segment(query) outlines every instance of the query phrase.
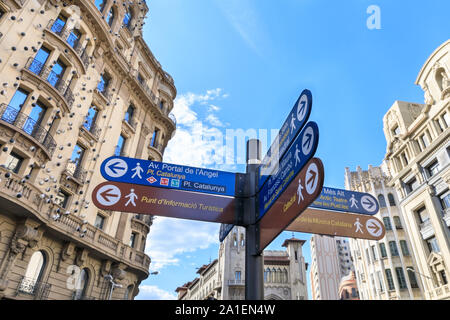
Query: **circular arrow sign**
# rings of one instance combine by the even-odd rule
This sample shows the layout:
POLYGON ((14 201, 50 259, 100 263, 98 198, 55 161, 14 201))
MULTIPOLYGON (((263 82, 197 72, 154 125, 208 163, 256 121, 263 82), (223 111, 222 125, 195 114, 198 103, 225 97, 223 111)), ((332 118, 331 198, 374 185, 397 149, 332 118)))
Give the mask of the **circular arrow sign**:
POLYGON ((366 229, 368 232, 370 234, 375 237, 379 237, 382 233, 383 231, 383 227, 380 223, 380 222, 374 219, 368 219, 366 223, 366 229))
POLYGON ((127 172, 128 168, 127 162, 123 160, 118 158, 114 158, 108 161, 107 161, 104 167, 105 173, 109 176, 113 178, 116 178, 121 177, 127 172))
POLYGON ((372 197, 368 195, 365 195, 361 197, 361 204, 364 210, 365 210, 369 213, 376 213, 378 210, 378 206, 376 201, 372 197))
POLYGON ((121 192, 119 188, 113 185, 105 185, 98 189, 96 196, 97 201, 102 205, 107 206, 111 206, 115 204, 120 200, 121 196, 121 192))

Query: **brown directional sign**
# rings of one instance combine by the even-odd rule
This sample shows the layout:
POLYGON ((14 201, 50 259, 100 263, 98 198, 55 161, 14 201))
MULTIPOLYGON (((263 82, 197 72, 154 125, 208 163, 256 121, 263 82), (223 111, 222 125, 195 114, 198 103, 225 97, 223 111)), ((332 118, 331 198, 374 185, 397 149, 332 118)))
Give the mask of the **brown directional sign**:
POLYGON ((379 240, 383 238, 385 234, 385 228, 382 222, 378 219, 374 217, 360 214, 352 214, 320 209, 308 208, 285 229, 288 231, 292 231, 308 233, 355 238, 373 240, 379 240))
POLYGON ((324 169, 322 161, 317 158, 313 158, 308 162, 292 181, 260 221, 260 239, 259 250, 262 252, 266 246, 291 224, 320 194, 323 186, 324 176, 324 169))
POLYGON ((92 202, 100 209, 135 213, 203 221, 229 224, 234 222, 235 212, 234 197, 219 196, 201 193, 168 189, 124 183, 107 181, 102 183, 95 187, 92 193, 92 202))

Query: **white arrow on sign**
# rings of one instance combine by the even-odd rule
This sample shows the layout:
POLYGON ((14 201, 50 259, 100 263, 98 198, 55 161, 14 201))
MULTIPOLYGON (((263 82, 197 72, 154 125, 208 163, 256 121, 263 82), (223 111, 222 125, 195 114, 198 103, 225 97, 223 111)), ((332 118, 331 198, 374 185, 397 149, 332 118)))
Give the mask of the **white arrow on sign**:
POLYGON ((313 194, 315 191, 317 187, 319 179, 319 171, 317 165, 314 163, 312 163, 308 166, 305 178, 305 182, 306 190, 309 194, 313 194))
POLYGON ((307 128, 306 129, 302 138, 302 151, 304 155, 308 155, 310 152, 314 144, 314 138, 315 140, 313 128, 311 126, 307 128))
POLYGON ((303 94, 299 100, 297 107, 297 120, 301 122, 304 118, 306 114, 306 112, 308 108, 308 96, 305 94, 303 94))
POLYGON ((105 171, 107 175, 111 177, 116 178, 123 176, 127 171, 128 167, 127 163, 123 160, 118 158, 116 158, 109 160, 105 165, 105 171))
POLYGON ((97 201, 101 204, 105 206, 111 206, 115 204, 120 200, 121 196, 121 192, 119 188, 113 185, 105 185, 98 189, 96 196, 97 201))
POLYGON ((372 198, 366 195, 365 195, 361 197, 361 204, 364 209, 369 212, 373 212, 375 211, 377 207, 372 198))
POLYGON ((373 219, 369 219, 366 223, 366 229, 369 233, 370 234, 375 237, 379 237, 382 234, 383 228, 377 220, 373 219))

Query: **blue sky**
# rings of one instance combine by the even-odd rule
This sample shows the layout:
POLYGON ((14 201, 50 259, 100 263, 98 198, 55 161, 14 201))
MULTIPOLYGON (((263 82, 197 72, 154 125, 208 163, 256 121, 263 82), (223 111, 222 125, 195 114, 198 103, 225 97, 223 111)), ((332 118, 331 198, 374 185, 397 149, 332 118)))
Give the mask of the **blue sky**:
MULTIPOLYGON (((358 0, 334 1, 312 0, 150 0, 148 17, 144 29, 144 38, 163 67, 174 78, 178 93, 173 112, 178 119, 178 129, 167 150, 163 160, 168 162, 243 172, 244 166, 234 163, 221 164, 222 141, 203 137, 225 135, 227 129, 279 129, 302 90, 306 88, 312 91, 313 105, 310 119, 318 122, 320 134, 319 146, 316 155, 323 160, 325 168, 325 186, 343 188, 345 166, 354 171, 359 164, 363 169, 381 164, 386 148, 382 118, 395 100, 423 103, 423 91, 414 83, 420 69, 430 55, 440 44, 449 39, 450 21, 448 17, 450 2, 443 0, 418 1, 358 0), (381 15, 381 29, 370 30, 365 23, 370 16, 366 9, 371 5, 378 5, 381 15)), ((175 297, 175 288, 196 277, 196 269, 218 256, 218 225, 214 224, 172 219, 156 218, 147 242, 147 251, 152 259, 151 270, 159 270, 159 275, 152 275, 142 283, 138 299, 169 299, 175 297)), ((281 250, 281 242, 292 233, 284 233, 270 245, 268 249, 281 250)), ((304 257, 310 262, 309 241, 304 245, 304 257)), ((308 240, 311 235, 297 233, 295 237, 308 240)))

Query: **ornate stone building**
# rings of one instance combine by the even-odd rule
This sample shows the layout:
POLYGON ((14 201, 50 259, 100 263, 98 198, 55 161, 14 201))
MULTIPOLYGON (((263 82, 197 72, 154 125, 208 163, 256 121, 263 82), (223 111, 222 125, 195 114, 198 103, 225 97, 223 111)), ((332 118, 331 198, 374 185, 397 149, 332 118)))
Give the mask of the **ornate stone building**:
MULTIPOLYGON (((219 252, 219 258, 197 270, 199 277, 185 284, 177 289, 179 300, 200 300, 213 298, 220 300, 245 300, 245 229, 241 227, 234 227, 233 229, 220 245, 219 252)), ((306 273, 307 265, 302 254, 302 245, 306 241, 292 238, 284 241, 283 246, 287 250, 267 250, 263 251, 264 269, 264 300, 307 300, 306 273)))
POLYGON ((387 142, 387 148, 385 158, 390 178, 388 185, 396 190, 399 200, 399 205, 405 219, 405 230, 411 238, 412 249, 415 253, 418 269, 414 271, 422 280, 426 299, 450 299, 450 237, 450 134, 450 39, 432 53, 419 72, 416 82, 424 91, 425 104, 396 101, 383 118, 384 131, 387 142))
POLYGON ((354 270, 346 276, 342 278, 339 287, 339 294, 340 300, 359 300, 359 295, 356 278, 354 270))
POLYGON ((377 167, 369 166, 369 170, 363 170, 359 167, 353 172, 346 168, 345 179, 346 188, 352 190, 371 194, 378 199, 380 210, 375 216, 384 224, 386 232, 385 237, 381 240, 350 239, 351 253, 354 261, 356 282, 360 292, 360 300, 406 300, 423 299, 423 286, 420 277, 416 274, 417 268, 415 253, 412 248, 410 239, 405 227, 405 219, 399 206, 399 202, 396 191, 388 185, 390 178, 383 170, 383 166, 377 167))
POLYGON ((2 0, 0 7, 0 299, 132 299, 137 294, 140 282, 149 276, 150 259, 144 252, 146 238, 152 223, 152 217, 99 210, 92 204, 91 193, 94 187, 103 180, 100 174, 100 163, 109 156, 118 155, 161 161, 164 150, 176 127, 175 119, 170 113, 176 93, 173 79, 162 68, 142 38, 142 24, 148 9, 145 1, 81 0, 2 0))

